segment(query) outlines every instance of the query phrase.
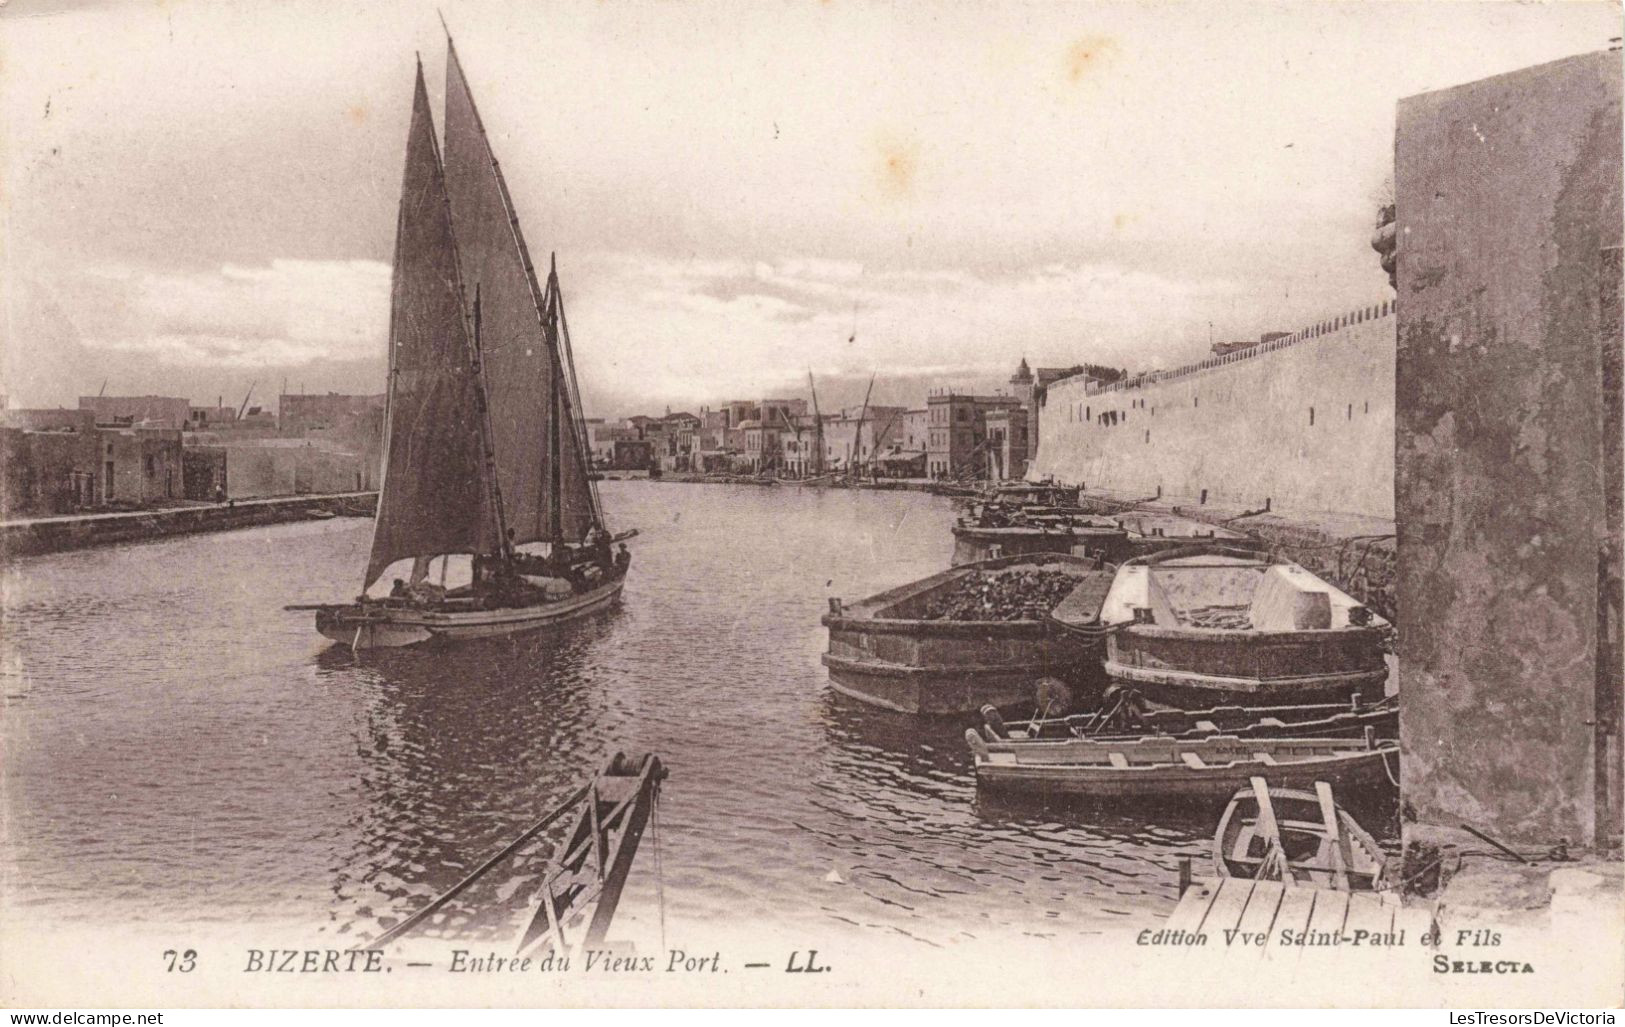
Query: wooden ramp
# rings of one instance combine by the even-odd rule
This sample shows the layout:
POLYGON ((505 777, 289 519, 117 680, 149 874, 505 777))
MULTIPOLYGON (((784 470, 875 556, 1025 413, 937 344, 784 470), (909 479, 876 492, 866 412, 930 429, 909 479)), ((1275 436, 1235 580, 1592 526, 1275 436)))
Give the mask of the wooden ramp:
POLYGON ((1315 887, 1286 885, 1278 881, 1226 877, 1198 879, 1187 889, 1163 929, 1205 935, 1205 947, 1282 954, 1340 949, 1376 949, 1398 944, 1417 946, 1432 925, 1432 911, 1426 908, 1405 908, 1392 892, 1354 892, 1315 887))

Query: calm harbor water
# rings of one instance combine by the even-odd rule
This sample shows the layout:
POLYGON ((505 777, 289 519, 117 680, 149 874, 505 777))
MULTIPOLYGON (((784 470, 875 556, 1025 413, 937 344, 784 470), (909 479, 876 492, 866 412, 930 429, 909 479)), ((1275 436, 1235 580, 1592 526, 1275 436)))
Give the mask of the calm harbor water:
MULTIPOLYGON (((950 501, 921 494, 606 481, 601 488, 614 525, 642 529, 621 608, 559 633, 424 651, 350 652, 315 635, 309 614, 283 613, 282 604, 337 600, 354 593, 370 539, 370 521, 311 522, 20 560, 3 570, 4 822, 0 867, 7 915, 46 922, 275 924, 345 941, 374 933, 445 888, 584 780, 615 751, 658 753, 671 770, 658 816, 665 918, 673 935, 719 921, 792 930, 878 932, 932 946, 1011 932, 1054 938, 1153 921, 1174 906, 1176 858, 1203 855, 1214 817, 996 805, 977 796, 960 725, 933 725, 860 706, 831 693, 820 662, 827 595, 851 600, 945 568, 952 548, 950 501)), ((528 892, 513 878, 485 899, 521 907, 528 892)), ((623 912, 647 920, 651 891, 629 890, 623 912)), ((512 927, 499 916, 452 927, 474 933, 512 927)), ((633 877, 646 879, 653 865, 647 837, 633 877)))

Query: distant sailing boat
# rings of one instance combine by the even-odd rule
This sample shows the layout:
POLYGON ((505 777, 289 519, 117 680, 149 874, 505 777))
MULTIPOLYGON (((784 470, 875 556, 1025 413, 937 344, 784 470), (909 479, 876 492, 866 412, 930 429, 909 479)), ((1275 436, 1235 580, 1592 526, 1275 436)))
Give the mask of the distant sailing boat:
POLYGON ((398 560, 414 560, 410 580, 397 579, 389 596, 312 607, 320 633, 358 649, 507 634, 576 619, 611 605, 620 594, 631 554, 608 532, 594 483, 556 266, 539 285, 511 198, 448 35, 444 155, 438 148, 420 62, 417 71, 394 258, 386 420, 386 455, 364 591, 398 560), (473 555, 473 580, 464 587, 444 589, 445 561, 451 553, 473 555), (427 580, 434 558, 442 558, 440 587, 427 580), (546 553, 521 552, 520 545, 547 542, 546 553))

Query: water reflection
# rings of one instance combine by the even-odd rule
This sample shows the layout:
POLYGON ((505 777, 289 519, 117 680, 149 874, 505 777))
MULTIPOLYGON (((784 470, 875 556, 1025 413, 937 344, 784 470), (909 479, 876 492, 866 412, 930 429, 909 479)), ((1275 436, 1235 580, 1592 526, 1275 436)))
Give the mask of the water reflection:
MULTIPOLYGON (((818 620, 832 594, 853 600, 943 569, 952 550, 950 502, 922 494, 604 482, 605 501, 620 527, 642 528, 620 610, 553 631, 426 650, 349 651, 316 635, 308 615, 283 614, 280 606, 350 595, 371 534, 365 521, 307 523, 28 560, 6 569, 6 642, 17 656, 4 723, 9 819, 0 859, 15 887, 6 900, 54 920, 286 922, 352 939, 369 937, 445 889, 592 775, 615 751, 657 753, 670 770, 661 812, 667 927, 676 938, 714 924, 767 925, 816 937, 849 928, 927 947, 1013 931, 1068 937, 1132 918, 1149 925, 1174 905, 1177 857, 1202 853, 1212 824, 1153 814, 1005 808, 977 795, 960 724, 928 722, 865 707, 833 693, 818 658, 826 639, 818 620)), ((535 865, 496 880, 430 932, 504 935, 528 899, 535 865)), ((622 913, 652 917, 641 858, 622 913)))
MULTIPOLYGON (((322 652, 316 664, 366 695, 364 727, 356 739, 364 806, 350 826, 354 841, 333 870, 334 907, 329 916, 340 932, 374 936, 449 887, 566 796, 610 756, 604 725, 603 683, 594 653, 612 637, 614 610, 564 627, 436 649, 431 659, 409 650, 372 650, 354 654, 340 645, 322 652)), ((539 868, 534 859, 511 862, 460 898, 426 933, 481 934, 511 928, 539 868)), ((541 843, 532 855, 546 855, 550 847, 541 843)))

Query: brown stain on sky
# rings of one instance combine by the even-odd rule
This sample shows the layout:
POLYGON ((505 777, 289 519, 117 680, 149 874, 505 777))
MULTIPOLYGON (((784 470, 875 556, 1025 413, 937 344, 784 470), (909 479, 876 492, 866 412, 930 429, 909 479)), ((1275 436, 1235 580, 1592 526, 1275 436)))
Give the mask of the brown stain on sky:
POLYGON ((905 199, 912 194, 919 169, 919 146, 912 142, 889 137, 877 140, 877 151, 878 161, 876 173, 881 195, 889 199, 898 200, 905 199))
POLYGON ((1067 48, 1064 64, 1066 78, 1069 83, 1076 84, 1113 63, 1121 51, 1115 41, 1109 36, 1089 35, 1078 38, 1067 48))
POLYGON ((346 109, 345 116, 358 126, 364 124, 369 116, 369 111, 365 104, 355 104, 346 109))

